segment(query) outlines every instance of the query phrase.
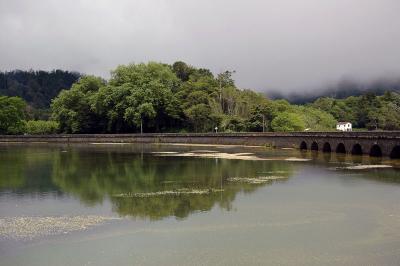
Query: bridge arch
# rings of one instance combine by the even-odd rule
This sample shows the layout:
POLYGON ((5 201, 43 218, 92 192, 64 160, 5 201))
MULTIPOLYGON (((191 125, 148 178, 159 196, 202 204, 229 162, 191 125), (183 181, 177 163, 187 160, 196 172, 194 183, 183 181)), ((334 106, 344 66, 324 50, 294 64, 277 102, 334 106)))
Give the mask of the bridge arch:
POLYGON ((395 159, 400 159, 400 145, 396 145, 398 146, 395 146, 392 150, 390 154, 390 158, 395 159))
POLYGON ((356 143, 357 144, 353 145, 351 153, 353 155, 362 155, 363 153, 362 148, 360 144, 356 143))
POLYGON ((323 146, 323 152, 331 152, 331 145, 327 142, 325 142, 323 146))
POLYGON ((339 143, 336 148, 336 153, 346 153, 346 149, 344 144, 343 143, 339 143))
POLYGON ((314 151, 318 151, 318 143, 314 141, 311 145, 311 150, 314 151))
POLYGON ((302 141, 300 145, 300 150, 307 150, 307 143, 304 141, 302 141))
POLYGON ((369 155, 373 157, 381 157, 382 155, 382 151, 379 145, 375 144, 371 147, 370 152, 370 154, 369 155))

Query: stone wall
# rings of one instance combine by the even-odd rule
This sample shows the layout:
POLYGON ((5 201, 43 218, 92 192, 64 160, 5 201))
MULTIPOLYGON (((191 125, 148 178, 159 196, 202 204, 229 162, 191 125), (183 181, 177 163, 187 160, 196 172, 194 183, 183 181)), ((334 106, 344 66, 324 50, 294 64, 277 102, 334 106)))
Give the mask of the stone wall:
POLYGON ((378 146, 383 156, 388 156, 392 153, 393 148, 400 145, 400 132, 391 131, 389 132, 303 132, 281 133, 210 133, 198 133, 179 134, 175 133, 161 134, 69 134, 47 135, 0 135, 0 142, 28 142, 33 143, 37 142, 56 143, 176 143, 199 144, 204 144, 264 146, 283 148, 299 148, 303 141, 308 149, 311 149, 312 144, 315 143, 313 147, 322 152, 322 147, 328 143, 332 152, 335 152, 339 144, 343 142, 346 153, 351 153, 356 143, 361 146, 362 153, 369 155, 374 145, 378 146))

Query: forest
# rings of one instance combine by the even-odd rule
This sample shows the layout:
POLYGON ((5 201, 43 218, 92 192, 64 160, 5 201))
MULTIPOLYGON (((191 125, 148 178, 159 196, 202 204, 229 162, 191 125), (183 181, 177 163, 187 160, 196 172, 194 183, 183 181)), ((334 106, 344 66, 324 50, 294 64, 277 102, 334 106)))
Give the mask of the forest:
MULTIPOLYGON (((371 93, 340 99, 321 97, 313 102, 301 105, 294 105, 283 99, 273 100, 251 90, 238 88, 232 77, 233 71, 227 71, 214 75, 209 69, 197 68, 179 61, 171 65, 156 62, 122 65, 111 71, 111 78, 107 81, 99 77, 67 72, 62 73, 73 76, 52 82, 51 91, 56 94, 51 100, 47 98, 39 103, 30 101, 35 96, 35 89, 28 89, 29 85, 21 86, 33 96, 28 99, 25 94, 17 90, 19 94, 4 93, 4 87, 0 88, 0 105, 0 134, 96 133, 180 132, 217 132, 310 131, 334 131, 337 121, 350 121, 357 130, 400 130, 400 95, 395 92, 386 91, 381 97, 371 93), (50 105, 49 117, 45 121, 34 113, 45 108, 50 105)), ((32 84, 45 84, 37 81, 32 84)), ((18 84, 27 84, 21 80, 18 84)), ((39 95, 44 90, 38 90, 39 95)), ((39 71, 31 74, 38 75, 39 71)))
POLYGON ((29 70, 31 71, 14 70, 16 71, 0 72, 0 95, 7 96, 17 96, 26 101, 30 109, 29 114, 35 119, 47 119, 51 115, 49 111, 51 100, 57 96, 61 90, 70 88, 74 82, 78 80, 81 75, 80 73, 60 70, 46 71, 37 71, 29 70))

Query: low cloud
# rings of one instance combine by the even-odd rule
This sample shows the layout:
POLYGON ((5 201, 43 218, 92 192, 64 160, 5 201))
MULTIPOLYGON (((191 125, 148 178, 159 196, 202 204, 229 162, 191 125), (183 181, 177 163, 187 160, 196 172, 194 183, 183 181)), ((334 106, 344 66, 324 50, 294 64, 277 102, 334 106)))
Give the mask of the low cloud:
POLYGON ((278 90, 282 92, 294 92, 311 91, 345 78, 352 78, 366 82, 383 77, 400 77, 400 17, 398 13, 400 2, 396 0, 315 0, 247 1, 207 0, 203 1, 185 0, 101 0, 97 1, 81 0, 62 1, 50 0, 32 1, 28 0, 0 1, 0 29, 2 33, 0 40, 0 70, 23 69, 47 69, 60 68, 108 77, 110 70, 121 64, 153 60, 171 63, 179 59, 200 67, 206 67, 217 73, 226 69, 236 70, 235 78, 239 86, 263 91, 278 90))

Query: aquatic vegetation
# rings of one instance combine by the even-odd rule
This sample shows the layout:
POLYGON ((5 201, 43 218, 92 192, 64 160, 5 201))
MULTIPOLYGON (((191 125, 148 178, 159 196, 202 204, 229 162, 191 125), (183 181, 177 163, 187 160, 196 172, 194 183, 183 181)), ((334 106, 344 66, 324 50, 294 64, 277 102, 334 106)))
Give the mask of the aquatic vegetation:
POLYGON ((10 217, 0 218, 0 238, 19 240, 31 240, 38 237, 42 237, 63 234, 67 234, 76 231, 82 231, 109 220, 118 218, 105 217, 101 216, 90 215, 86 216, 63 216, 55 217, 57 216, 37 217, 10 217))
POLYGON ((388 165, 350 165, 352 166, 338 167, 328 168, 331 170, 361 170, 374 169, 387 168, 391 168, 394 166, 388 165))
POLYGON ((167 151, 161 151, 157 152, 150 152, 153 154, 176 154, 179 152, 167 151))
POLYGON ((194 150, 189 152, 193 153, 217 153, 220 151, 210 150, 194 150))
POLYGON ((249 178, 245 177, 232 177, 227 179, 227 181, 232 182, 242 183, 257 184, 262 184, 278 180, 281 180, 288 179, 288 177, 282 176, 262 176, 260 177, 249 178))
POLYGON ((286 158, 285 161, 286 161, 298 162, 296 161, 300 162, 311 161, 311 159, 302 158, 290 157, 291 158, 286 158))
POLYGON ((165 196, 171 196, 192 195, 201 195, 219 192, 223 192, 225 190, 223 189, 212 189, 214 188, 206 189, 195 189, 181 188, 183 189, 179 189, 167 191, 146 192, 140 193, 124 193, 112 195, 113 197, 140 198, 154 197, 165 196))
POLYGON ((253 161, 266 160, 277 160, 275 159, 261 158, 257 156, 256 156, 252 153, 232 153, 218 152, 212 153, 208 151, 206 152, 202 152, 198 151, 200 152, 185 152, 173 154, 157 155, 160 156, 169 156, 186 157, 190 157, 211 158, 225 159, 238 160, 249 160, 253 161))
POLYGON ((258 174, 287 174, 290 172, 286 171, 274 170, 276 171, 268 171, 258 172, 258 174))

